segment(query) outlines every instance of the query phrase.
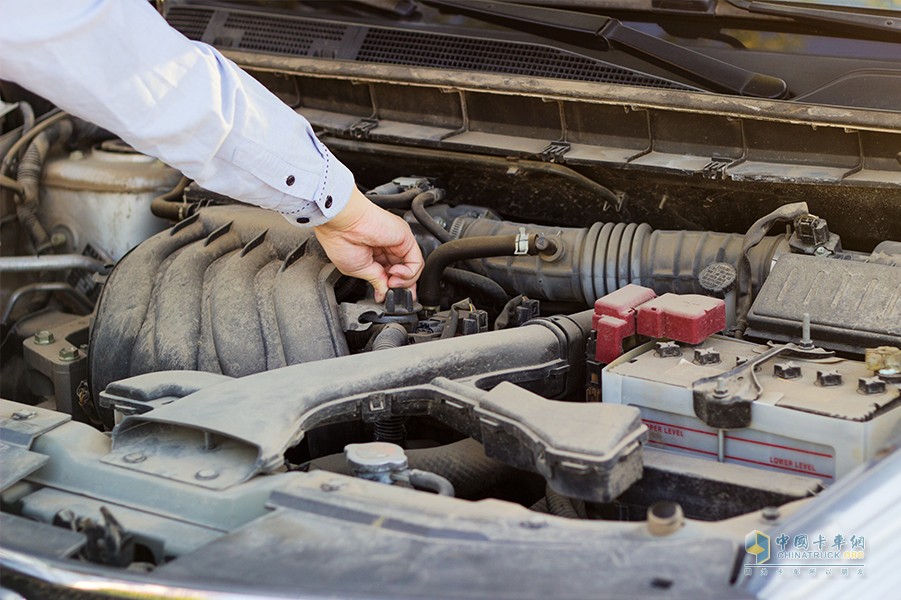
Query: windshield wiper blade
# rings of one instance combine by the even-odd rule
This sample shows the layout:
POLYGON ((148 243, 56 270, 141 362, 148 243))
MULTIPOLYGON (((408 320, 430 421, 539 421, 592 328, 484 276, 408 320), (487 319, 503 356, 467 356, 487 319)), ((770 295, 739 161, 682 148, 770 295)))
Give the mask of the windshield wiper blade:
POLYGON ((610 17, 565 10, 520 5, 503 2, 486 2, 479 0, 423 0, 427 3, 498 20, 502 25, 527 24, 540 29, 583 35, 630 52, 668 65, 718 89, 745 96, 776 99, 787 97, 787 87, 785 81, 779 78, 747 70, 631 28, 610 17))
POLYGON ((901 32, 901 16, 897 17, 843 11, 839 10, 776 4, 764 1, 748 0, 725 0, 731 5, 749 12, 779 16, 788 17, 798 21, 812 21, 843 25, 850 25, 875 30, 897 33, 901 32))

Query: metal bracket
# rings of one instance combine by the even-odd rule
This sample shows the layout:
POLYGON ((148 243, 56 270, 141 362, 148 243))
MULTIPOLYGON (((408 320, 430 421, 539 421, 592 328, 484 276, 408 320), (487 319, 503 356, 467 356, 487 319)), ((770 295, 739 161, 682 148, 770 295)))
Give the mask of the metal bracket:
POLYGON ((695 381, 692 386, 694 413, 709 426, 718 429, 733 429, 749 427, 751 422, 751 404, 760 397, 762 388, 754 373, 758 366, 777 355, 804 351, 798 346, 792 343, 773 347, 767 351, 754 357, 724 373, 695 381))
POLYGON ((358 139, 369 139, 371 131, 378 127, 379 124, 377 119, 369 118, 364 118, 351 125, 349 131, 352 137, 358 139))
POLYGON ((550 143, 547 147, 542 150, 540 154, 540 158, 545 161, 559 164, 565 162, 565 154, 569 152, 571 148, 571 146, 568 142, 556 141, 550 143))

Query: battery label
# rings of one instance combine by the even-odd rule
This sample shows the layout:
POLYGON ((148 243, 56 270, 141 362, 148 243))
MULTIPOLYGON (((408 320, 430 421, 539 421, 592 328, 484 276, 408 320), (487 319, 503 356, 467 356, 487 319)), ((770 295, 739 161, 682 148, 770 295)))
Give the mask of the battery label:
MULTIPOLYGON (((827 484, 835 477, 835 453, 833 448, 824 445, 751 430, 727 431, 724 436, 724 462, 813 476, 824 479, 827 484)), ((717 460, 718 452, 717 430, 708 427, 698 419, 638 406, 641 411, 643 423, 649 428, 649 446, 717 460)))

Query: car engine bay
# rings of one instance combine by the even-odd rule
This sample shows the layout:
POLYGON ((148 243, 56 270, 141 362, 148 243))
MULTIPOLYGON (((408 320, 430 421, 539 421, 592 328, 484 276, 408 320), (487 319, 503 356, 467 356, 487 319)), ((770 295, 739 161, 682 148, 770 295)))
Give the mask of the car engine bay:
MULTIPOLYGON (((806 112, 771 101, 697 95, 693 106, 665 104, 664 90, 648 87, 628 97, 612 86, 603 102, 593 102, 576 81, 568 92, 548 81, 514 91, 515 76, 445 74, 411 84, 392 66, 362 72, 309 58, 285 59, 236 49, 229 55, 310 120, 327 146, 354 171, 369 200, 407 220, 427 260, 416 290, 392 289, 382 304, 365 282, 338 273, 308 228, 196 186, 182 174, 77 118, 55 111, 3 139, 2 303, 2 525, 6 575, 72 586, 61 573, 71 568, 83 582, 159 583, 181 590, 200 580, 204 589, 324 594, 368 587, 399 598, 422 572, 432 594, 474 598, 504 577, 508 597, 588 595, 599 564, 619 565, 611 577, 625 596, 659 591, 681 597, 741 597, 746 532, 800 519, 830 523, 830 497, 867 523, 855 503, 897 482, 901 430, 901 127, 884 112, 821 107, 806 112), (570 577, 569 593, 560 595, 549 575, 570 577), (51 561, 31 570, 13 555, 51 561)), ((20 109, 21 103, 0 105, 4 117, 20 109)))

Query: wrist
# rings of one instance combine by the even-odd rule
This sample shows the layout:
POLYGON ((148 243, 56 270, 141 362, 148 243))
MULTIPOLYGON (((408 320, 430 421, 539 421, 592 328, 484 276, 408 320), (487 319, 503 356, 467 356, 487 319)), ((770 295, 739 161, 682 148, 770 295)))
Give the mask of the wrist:
POLYGON ((344 208, 336 215, 324 224, 316 226, 316 229, 320 229, 336 231, 347 231, 352 229, 361 221, 362 221, 373 205, 355 186, 344 208))

